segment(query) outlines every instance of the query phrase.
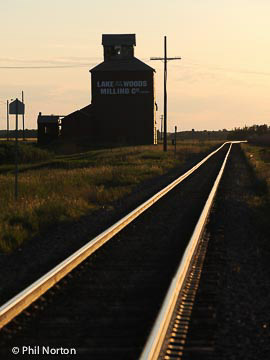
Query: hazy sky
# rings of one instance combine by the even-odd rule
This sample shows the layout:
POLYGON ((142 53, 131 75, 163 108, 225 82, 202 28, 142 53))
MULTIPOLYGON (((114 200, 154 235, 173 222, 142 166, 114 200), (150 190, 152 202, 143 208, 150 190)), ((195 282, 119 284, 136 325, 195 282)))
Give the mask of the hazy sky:
MULTIPOLYGON (((22 96, 20 91, 24 90, 26 109, 26 128, 36 128, 36 121, 39 110, 45 114, 68 114, 90 103, 90 78, 89 69, 102 61, 103 57, 101 38, 103 33, 135 33, 137 42, 134 55, 156 69, 156 90, 159 109, 157 116, 158 123, 163 110, 163 62, 149 61, 150 56, 163 56, 163 36, 167 36, 168 56, 181 56, 182 60, 169 62, 168 81, 168 111, 169 131, 176 125, 180 131, 194 128, 198 130, 230 128, 241 126, 266 123, 270 126, 270 24, 269 20, 270 8, 270 0, 139 0, 135 1, 123 0, 105 0, 101 1, 89 0, 19 0, 5 1, 1 0, 0 5, 0 30, 1 42, 0 65, 0 129, 6 128, 6 100, 22 96), (41 68, 64 65, 75 66, 64 68, 41 68)), ((14 126, 14 115, 11 120, 14 126)))

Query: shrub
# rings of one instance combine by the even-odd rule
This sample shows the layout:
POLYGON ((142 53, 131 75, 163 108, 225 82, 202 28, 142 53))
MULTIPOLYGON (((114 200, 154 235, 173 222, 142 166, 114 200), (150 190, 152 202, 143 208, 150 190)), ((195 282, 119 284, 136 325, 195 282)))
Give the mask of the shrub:
MULTIPOLYGON (((18 162, 26 164, 27 163, 34 163, 51 159, 54 156, 47 150, 38 148, 38 147, 32 144, 26 144, 18 143, 18 162)), ((6 143, 0 143, 0 164, 9 164, 15 162, 15 142, 10 142, 6 143)))

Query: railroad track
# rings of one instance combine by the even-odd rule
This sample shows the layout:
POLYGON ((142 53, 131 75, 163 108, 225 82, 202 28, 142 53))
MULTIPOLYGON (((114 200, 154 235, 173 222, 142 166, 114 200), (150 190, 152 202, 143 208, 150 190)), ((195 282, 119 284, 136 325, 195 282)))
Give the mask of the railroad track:
MULTIPOLYGON (((158 359, 161 353, 167 355, 173 351, 172 344, 168 342, 170 329, 181 329, 179 316, 183 313, 185 322, 191 308, 182 309, 181 303, 185 284, 193 294, 198 282, 199 270, 196 278, 190 271, 195 266, 191 261, 202 263, 203 255, 195 255, 197 248, 206 249, 201 239, 210 209, 232 145, 225 142, 221 147, 212 153, 183 175, 87 244, 40 279, 5 304, 0 308, 1 350, 5 355, 10 354, 12 347, 17 346, 20 350, 25 345, 33 348, 49 344, 53 349, 72 344, 80 358, 111 359, 134 359, 138 358, 156 317, 155 325, 141 355, 141 359, 158 359), (173 280, 165 298, 166 291, 172 276, 173 280), (170 209, 168 214, 164 216, 164 209, 170 209), (180 310, 174 309, 177 304, 180 310)), ((181 352, 185 335, 176 349, 181 352)), ((192 298, 192 294, 187 295, 187 289, 184 297, 192 298)))

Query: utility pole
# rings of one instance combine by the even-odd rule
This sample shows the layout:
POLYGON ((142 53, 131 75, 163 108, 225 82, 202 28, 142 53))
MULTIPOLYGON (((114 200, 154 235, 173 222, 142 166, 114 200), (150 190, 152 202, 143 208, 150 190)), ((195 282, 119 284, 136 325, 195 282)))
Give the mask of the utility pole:
POLYGON ((177 134, 177 126, 175 126, 174 142, 174 151, 176 157, 176 148, 177 134))
MULTIPOLYGON (((24 121, 24 114, 22 115, 23 125, 23 141, 25 141, 25 136, 24 121)), ((24 103, 24 93, 22 90, 22 103, 24 103)))
POLYGON ((163 127, 163 115, 160 116, 161 122, 161 139, 162 141, 163 127))
POLYGON ((168 37, 164 36, 164 57, 151 57, 150 60, 159 60, 164 61, 164 129, 163 146, 163 150, 166 151, 167 151, 167 61, 174 60, 179 60, 182 58, 180 57, 167 57, 167 38, 168 37))
POLYGON ((9 100, 7 100, 7 142, 9 139, 9 100))

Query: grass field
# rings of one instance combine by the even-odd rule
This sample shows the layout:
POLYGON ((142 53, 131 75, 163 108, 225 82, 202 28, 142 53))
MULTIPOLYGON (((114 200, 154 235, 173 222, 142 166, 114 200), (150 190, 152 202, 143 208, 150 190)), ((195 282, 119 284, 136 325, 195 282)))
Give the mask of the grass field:
POLYGON ((0 252, 9 252, 15 249, 28 239, 40 233, 45 232, 51 227, 62 222, 71 221, 81 216, 101 208, 113 208, 113 203, 130 192, 142 181, 164 174, 170 169, 181 165, 192 155, 210 150, 215 145, 222 142, 214 141, 182 141, 177 144, 177 152, 175 156, 173 146, 169 146, 167 154, 162 151, 162 145, 127 147, 89 151, 70 155, 56 155, 45 150, 38 149, 35 145, 27 144, 20 150, 19 197, 16 203, 14 199, 14 155, 12 151, 13 143, 5 150, 0 143, 0 191, 1 195, 0 212, 0 252))
MULTIPOLYGON (((24 139, 20 137, 19 139, 18 137, 18 141, 34 142, 35 143, 37 142, 37 138, 26 138, 24 141, 24 139)), ((4 141, 5 143, 7 141, 6 137, 2 137, 4 138, 0 138, 0 141, 4 141)), ((9 137, 10 142, 11 141, 16 139, 12 137, 9 137)))
MULTIPOLYGON (((270 212, 270 146, 264 146, 266 147, 261 146, 246 144, 241 144, 242 147, 246 155, 247 161, 249 162, 251 171, 253 172, 254 183, 251 194, 247 195, 246 201, 250 208, 252 208, 256 221, 256 225, 260 231, 261 237, 268 243, 270 232, 269 224, 270 212)), ((264 251, 269 251, 269 245, 266 245, 264 251)))
POLYGON ((268 196, 270 188, 270 147, 253 145, 247 144, 241 144, 242 147, 245 153, 247 158, 251 165, 258 180, 259 186, 261 186, 263 192, 268 196))

